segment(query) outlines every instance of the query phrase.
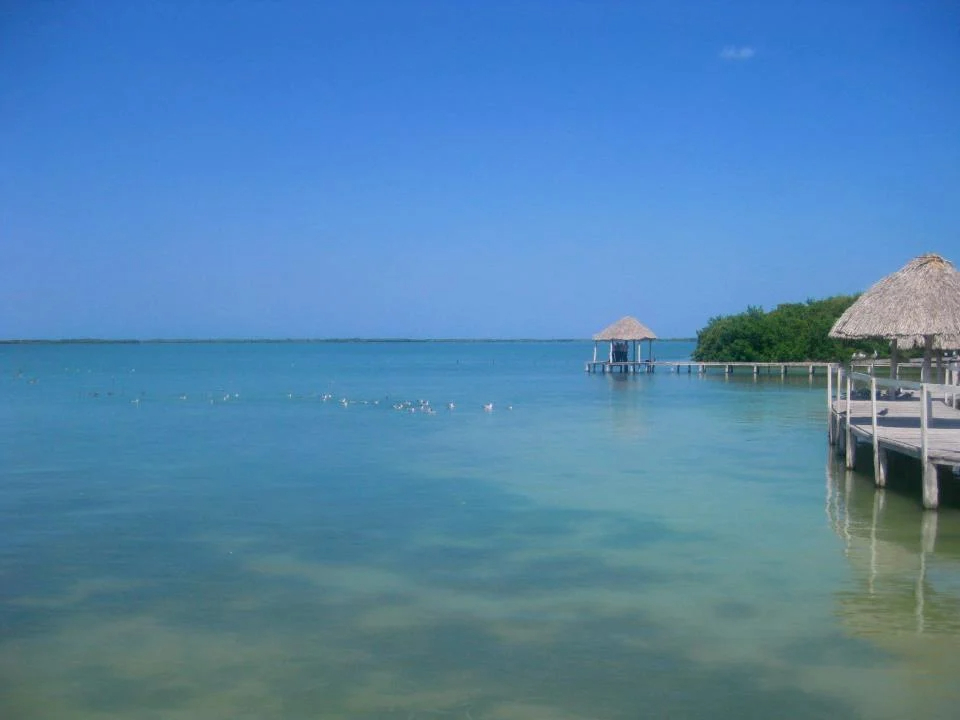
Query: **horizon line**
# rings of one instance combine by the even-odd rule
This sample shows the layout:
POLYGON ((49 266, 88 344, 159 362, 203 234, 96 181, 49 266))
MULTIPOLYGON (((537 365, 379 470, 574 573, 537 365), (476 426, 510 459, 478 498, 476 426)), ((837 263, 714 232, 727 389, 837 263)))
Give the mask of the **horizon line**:
MULTIPOLYGON (((211 344, 296 343, 306 344, 317 343, 406 343, 533 342, 554 342, 558 343, 589 342, 594 338, 501 338, 492 337, 468 338, 417 338, 395 337, 341 337, 319 338, 267 338, 261 337, 241 338, 115 338, 79 337, 77 338, 22 338, 0 339, 0 345, 29 344, 211 344)), ((694 341, 697 337, 673 337, 656 339, 660 341, 694 341)))

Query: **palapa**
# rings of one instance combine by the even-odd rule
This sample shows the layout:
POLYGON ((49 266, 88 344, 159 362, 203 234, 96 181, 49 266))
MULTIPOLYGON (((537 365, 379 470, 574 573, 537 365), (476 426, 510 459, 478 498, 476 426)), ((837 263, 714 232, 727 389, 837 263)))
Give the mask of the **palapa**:
POLYGON ((625 316, 592 337, 596 341, 629 341, 654 340, 658 338, 655 333, 638 320, 631 316, 625 316))
POLYGON ((910 339, 919 336, 939 336, 960 335, 960 274, 950 262, 937 254, 926 254, 916 258, 896 272, 883 278, 860 296, 841 316, 832 327, 829 336, 840 338, 858 338, 873 337, 910 339))
POLYGON ((641 343, 646 340, 648 344, 648 360, 653 360, 652 341, 658 338, 655 333, 642 323, 632 316, 626 316, 594 335, 594 343, 593 363, 597 362, 598 342, 609 342, 608 363, 625 363, 621 368, 631 368, 634 373, 642 360, 641 343), (633 350, 631 359, 630 346, 633 350))
POLYGON ((960 274, 950 261, 937 254, 924 254, 912 260, 899 270, 883 278, 865 292, 843 313, 830 330, 830 337, 849 339, 870 338, 891 338, 894 355, 898 346, 909 347, 919 344, 924 344, 924 377, 929 377, 930 357, 934 348, 947 348, 956 347, 960 338, 960 274))

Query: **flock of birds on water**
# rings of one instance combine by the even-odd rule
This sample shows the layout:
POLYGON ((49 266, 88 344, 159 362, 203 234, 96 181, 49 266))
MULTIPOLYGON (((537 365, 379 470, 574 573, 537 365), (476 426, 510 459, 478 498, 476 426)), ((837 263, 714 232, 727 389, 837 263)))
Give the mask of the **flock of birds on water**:
MULTIPOLYGON (((313 393, 302 395, 289 392, 284 397, 291 401, 318 401, 322 403, 333 403, 345 408, 356 405, 377 407, 382 406, 391 408, 396 411, 411 414, 437 415, 437 410, 428 399, 408 400, 396 400, 387 396, 382 399, 354 399, 346 397, 338 397, 331 393, 313 393)), ((212 405, 240 400, 240 394, 236 392, 214 393, 206 392, 200 394, 201 399, 212 405)), ((128 394, 124 391, 103 391, 91 390, 82 392, 81 396, 89 398, 124 398, 128 394)), ((39 382, 38 378, 25 376, 23 372, 18 370, 15 377, 33 386, 39 382)), ((142 391, 128 402, 133 405, 138 406, 148 398, 146 391, 142 391)), ((481 404, 481 409, 488 414, 495 411, 494 401, 481 404)), ((456 402, 447 402, 442 408, 450 413, 458 408, 456 402)), ((180 402, 190 400, 190 394, 180 393, 176 397, 180 402)), ((507 404, 504 409, 513 411, 513 404, 507 404)))

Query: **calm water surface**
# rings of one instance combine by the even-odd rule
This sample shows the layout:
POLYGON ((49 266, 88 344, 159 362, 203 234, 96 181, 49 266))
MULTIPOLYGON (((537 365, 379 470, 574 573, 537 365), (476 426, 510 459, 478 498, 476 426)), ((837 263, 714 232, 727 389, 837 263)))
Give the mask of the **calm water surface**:
MULTIPOLYGON (((910 479, 877 494, 866 468, 851 474, 832 462, 825 440, 825 397, 817 380, 692 375, 592 376, 582 373, 592 343, 368 344, 92 345, 0 346, 0 718, 23 719, 432 718, 567 720, 638 718, 954 718, 960 697, 960 503, 950 487, 939 515, 920 512, 918 484, 910 479)), ((686 357, 690 344, 661 343, 658 357, 686 357)))

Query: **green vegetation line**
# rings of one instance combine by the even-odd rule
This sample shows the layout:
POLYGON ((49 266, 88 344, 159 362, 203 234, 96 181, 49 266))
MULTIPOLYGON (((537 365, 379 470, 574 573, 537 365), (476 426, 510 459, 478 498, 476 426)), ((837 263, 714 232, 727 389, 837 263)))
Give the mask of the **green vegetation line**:
POLYGON ((884 340, 841 341, 828 337, 829 330, 842 313, 857 299, 858 295, 840 295, 820 300, 809 300, 805 303, 781 304, 769 312, 752 305, 745 312, 735 315, 713 317, 697 334, 697 344, 692 359, 703 361, 760 362, 822 361, 837 362, 848 361, 854 353, 861 352, 869 356, 888 357, 890 344, 884 340))

